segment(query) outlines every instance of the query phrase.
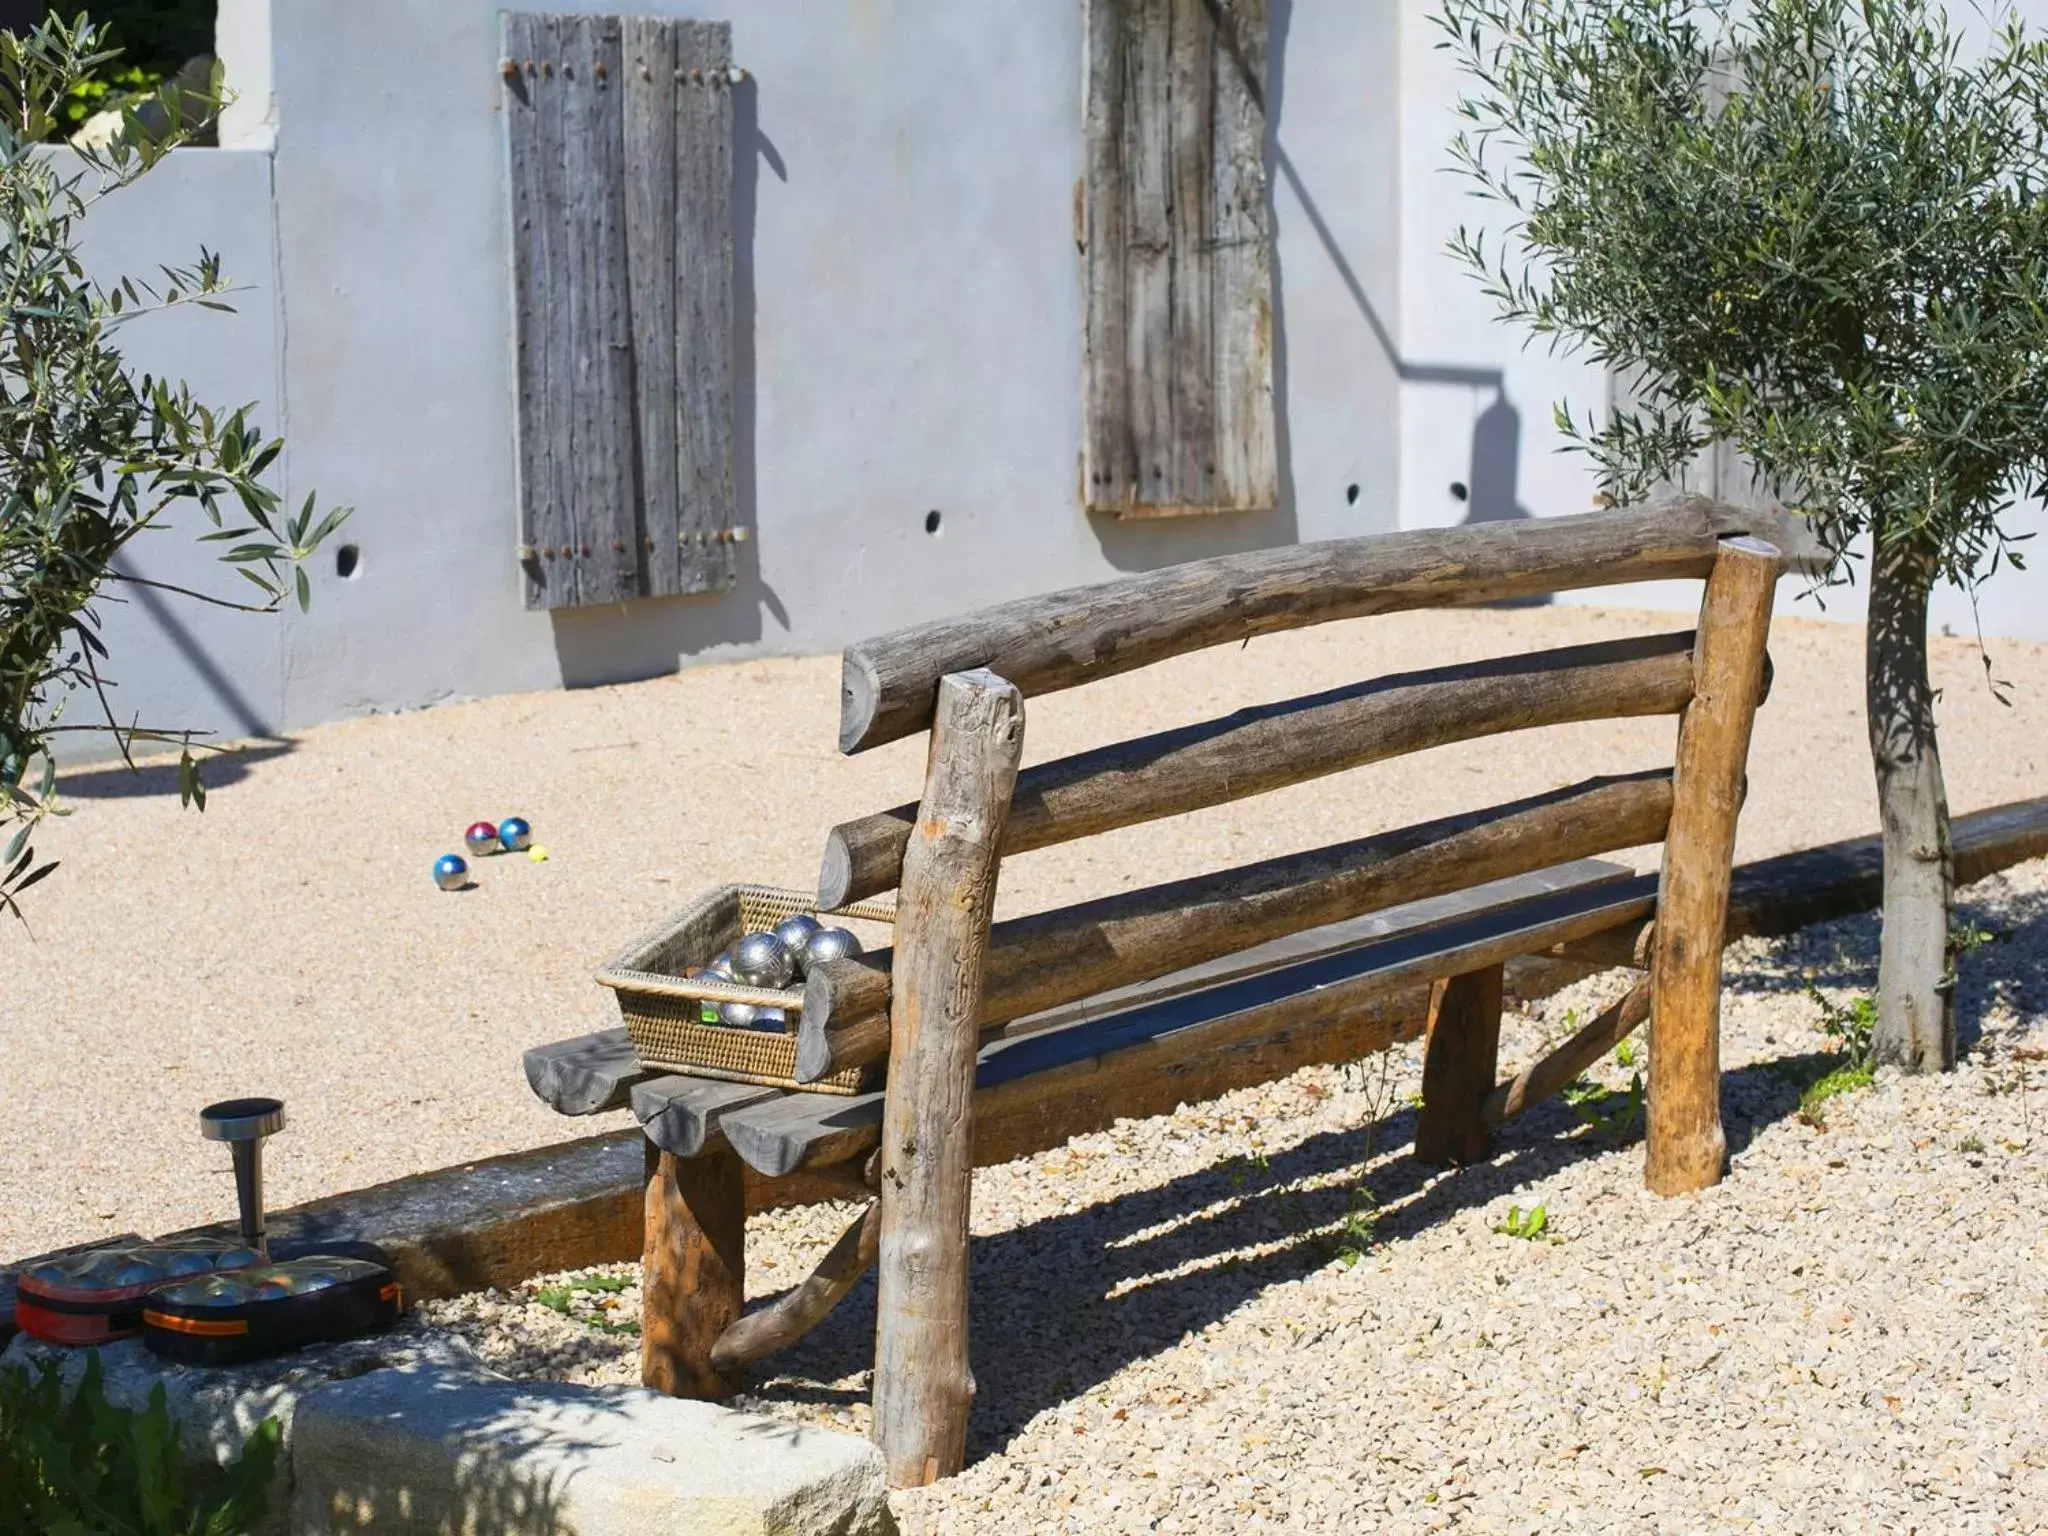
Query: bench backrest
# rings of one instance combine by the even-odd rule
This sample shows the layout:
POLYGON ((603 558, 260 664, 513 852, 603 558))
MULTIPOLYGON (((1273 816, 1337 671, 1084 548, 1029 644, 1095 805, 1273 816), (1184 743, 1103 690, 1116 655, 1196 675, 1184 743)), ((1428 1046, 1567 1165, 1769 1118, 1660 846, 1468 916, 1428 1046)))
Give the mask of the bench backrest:
MULTIPOLYGON (((967 1232, 977 1043, 989 1027, 1333 922, 1604 852, 1662 841, 1665 846, 1648 980, 1616 1012, 1628 1024, 1654 1008, 1645 1177, 1669 1193, 1717 1181, 1726 1155, 1718 1108, 1718 983, 1730 865, 1751 723, 1766 677, 1765 637, 1778 573, 1818 556, 1796 518, 1687 498, 1659 507, 1303 545, 1203 561, 901 630, 845 652, 841 745, 849 753, 930 729, 926 782, 919 802, 834 828, 821 872, 821 907, 898 889, 895 949, 813 968, 806 978, 797 1057, 800 1078, 889 1057, 877 1165, 880 1198, 875 1427, 894 1483, 926 1483, 961 1466, 972 1380, 967 1357, 967 1232), (1681 715, 1673 769, 1609 778, 1310 851, 990 924, 1001 856, 1242 797, 1427 746, 1530 726, 1655 712, 1681 715), (1020 773, 1024 700, 1203 648, 1330 620, 1676 576, 1706 582, 1694 633, 1566 650, 1382 680, 1097 749, 1020 773)), ((1497 1030, 1498 969, 1448 999, 1430 1034, 1497 1030)), ((1491 1039, 1475 1054, 1491 1088, 1491 1039)))
MULTIPOLYGON (((921 625, 848 648, 843 665, 842 749, 856 752, 929 727, 942 677, 986 668, 1027 696, 1063 689, 1211 645, 1357 615, 1529 596, 1656 577, 1710 579, 1729 539, 1760 536, 1787 565, 1810 564, 1818 553, 1797 518, 1687 498, 1661 507, 1311 544, 1209 560, 921 625)), ((1611 778, 1313 851, 1000 923, 989 942, 980 1024, 983 1029, 1332 921, 1581 857, 1663 840, 1674 810, 1674 770, 1611 778)), ((1022 852, 1257 794, 1432 746, 1546 724, 1685 711, 1698 690, 1699 638, 1680 633, 1542 652, 1376 680, 1078 754, 1018 773, 1004 815, 999 854, 1022 852)), ((886 1053, 893 955, 885 952, 819 969, 807 986, 797 1067, 808 1081, 886 1053)), ((819 905, 831 909, 897 888, 920 804, 913 802, 833 828, 821 864, 819 905)), ((1701 633, 1757 615, 1706 605, 1701 633)))

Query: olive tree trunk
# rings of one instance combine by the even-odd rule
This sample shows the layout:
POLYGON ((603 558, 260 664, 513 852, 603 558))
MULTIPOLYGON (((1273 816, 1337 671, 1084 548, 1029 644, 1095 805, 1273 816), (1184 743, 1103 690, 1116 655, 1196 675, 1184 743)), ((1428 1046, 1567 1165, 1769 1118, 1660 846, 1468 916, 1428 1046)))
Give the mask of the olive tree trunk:
POLYGON ((1877 782, 1883 841, 1883 917, 1877 1024, 1873 1036, 1873 1059, 1914 1072, 1950 1069, 1957 1058, 1949 948, 1952 867, 1949 815, 1936 738, 1935 699, 1927 668, 1927 603, 1937 568, 1932 553, 1902 544, 1876 552, 1873 562, 1866 650, 1867 723, 1877 782))

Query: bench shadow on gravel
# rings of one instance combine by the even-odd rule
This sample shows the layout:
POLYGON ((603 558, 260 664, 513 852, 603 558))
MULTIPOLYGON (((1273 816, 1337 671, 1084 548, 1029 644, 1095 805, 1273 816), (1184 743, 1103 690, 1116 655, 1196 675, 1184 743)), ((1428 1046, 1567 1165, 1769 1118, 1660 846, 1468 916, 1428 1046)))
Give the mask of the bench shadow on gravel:
MULTIPOLYGON (((1318 1133, 1263 1162, 1235 1157, 1167 1182, 974 1240, 971 1359, 978 1386, 970 1427, 969 1460, 1001 1451, 1039 1412, 1081 1395, 1131 1364, 1169 1349, 1272 1287, 1302 1279, 1334 1258, 1369 1146, 1396 1152, 1375 1166, 1369 1183, 1379 1205, 1378 1240, 1396 1244, 1586 1159, 1630 1151, 1640 1145, 1640 1126, 1618 1143, 1600 1137, 1561 1102, 1554 1099, 1507 1126, 1487 1163, 1451 1172, 1422 1165, 1404 1150, 1413 1140, 1415 1111, 1403 1107, 1368 1128, 1318 1133)), ((779 1399, 841 1405, 865 1400, 874 1339, 874 1278, 872 1271, 826 1321, 757 1377, 752 1390, 779 1399)), ((1725 1121, 1732 1153, 1738 1155, 1762 1128, 1797 1112, 1803 1087, 1834 1063, 1830 1056, 1801 1054, 1735 1069, 1724 1078, 1725 1121)))
MULTIPOLYGON (((1040 1412, 1083 1394, 1134 1362, 1159 1354, 1275 1286, 1298 1280, 1331 1261, 1370 1147, 1395 1152, 1371 1171, 1380 1242, 1397 1244, 1590 1157, 1639 1154, 1640 1126, 1618 1144, 1598 1135, 1555 1098, 1505 1127, 1488 1163, 1446 1173, 1409 1157, 1415 1112, 1402 1108, 1369 1127, 1319 1133, 1259 1164, 1240 1155, 1181 1177, 973 1241, 972 1358, 978 1388, 970 1429, 970 1459, 999 1452, 1040 1412)), ((2001 892, 1994 901, 1964 893, 1956 917, 1998 936, 1963 960, 1956 1004, 1964 1051, 1982 1040, 1988 1015, 2001 1004, 2022 1020, 2048 1016, 2048 893, 2001 892)), ((778 1398, 839 1403, 865 1400, 873 1346, 875 1281, 871 1273, 833 1315, 760 1378, 758 1390, 778 1398)), ((1875 988, 1876 918, 1871 914, 1809 929, 1774 943, 1767 961, 1732 970, 1725 983, 1735 994, 1798 994, 1810 983, 1864 992, 1875 988)), ((1723 1078, 1723 1113, 1731 1155, 1740 1158, 1764 1129, 1798 1114, 1804 1089, 1839 1062, 1833 1054, 1799 1051, 1736 1067, 1723 1078)))

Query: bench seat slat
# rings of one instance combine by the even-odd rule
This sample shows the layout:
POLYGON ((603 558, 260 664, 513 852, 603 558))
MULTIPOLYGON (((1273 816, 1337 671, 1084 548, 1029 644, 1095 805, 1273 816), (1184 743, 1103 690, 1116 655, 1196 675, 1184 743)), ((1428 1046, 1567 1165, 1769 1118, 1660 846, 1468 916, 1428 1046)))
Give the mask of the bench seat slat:
POLYGON ((635 1084, 630 1092, 630 1107, 654 1146, 680 1157, 696 1157, 719 1132, 722 1118, 732 1111, 776 1096, 782 1091, 772 1087, 681 1075, 663 1075, 635 1084))
MULTIPOLYGON (((1056 1145, 1121 1115, 1145 1114, 1286 1073, 1311 1062, 1348 1059, 1420 1034, 1430 982, 1638 919, 1655 905, 1655 880, 1643 877, 1538 895, 1503 909, 1444 923, 1145 1004, 1102 1018, 996 1039, 982 1049, 977 1072, 977 1164, 999 1161, 1056 1145), (1141 1068, 1168 1090, 1187 1089, 1157 1110, 1134 1098, 1130 1083, 1109 1096, 1071 1092, 1072 1084, 1094 1076, 1107 1080, 1141 1068), (1204 1059, 1200 1072, 1179 1064, 1204 1059)), ((727 1114, 721 1128, 741 1158, 763 1173, 778 1175, 857 1155, 876 1143, 884 1095, 879 1092, 852 1097, 791 1092, 727 1114)))
POLYGON ((1405 933, 1501 911, 1542 895, 1610 886, 1634 878, 1631 869, 1608 860, 1589 857, 1312 928, 1161 977, 1112 989, 1084 1000, 1019 1019, 1001 1030, 1005 1039, 1086 1020, 1268 970, 1281 965, 1349 951, 1405 933))
POLYGON ((633 1085, 658 1075, 642 1065, 624 1027, 617 1027, 526 1050, 522 1060, 531 1091, 561 1114, 583 1116, 625 1107, 633 1085))

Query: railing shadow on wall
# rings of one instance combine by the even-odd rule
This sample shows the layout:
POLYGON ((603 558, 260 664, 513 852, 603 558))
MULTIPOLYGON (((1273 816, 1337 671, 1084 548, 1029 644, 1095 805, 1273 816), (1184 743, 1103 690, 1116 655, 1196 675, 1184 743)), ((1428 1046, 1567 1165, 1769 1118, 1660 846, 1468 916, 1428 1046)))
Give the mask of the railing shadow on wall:
MULTIPOLYGON (((1271 199, 1283 179, 1305 215, 1308 226, 1399 382, 1493 392, 1493 399, 1474 420, 1467 475, 1452 492, 1466 505, 1464 524, 1521 519, 1534 515, 1519 500, 1520 408, 1507 392, 1504 370, 1493 367, 1411 361, 1405 357, 1280 138, 1285 102, 1287 46, 1295 0, 1268 0, 1267 86, 1264 95, 1269 226, 1278 230, 1271 199)), ((1172 541, 1160 541, 1156 530, 1106 519, 1093 520, 1106 557, 1120 570, 1143 570, 1190 559, 1295 542, 1299 534, 1290 427, 1285 255, 1277 237, 1273 244, 1273 386, 1280 501, 1272 513, 1224 515, 1204 520, 1200 529, 1179 523, 1172 541)))
MULTIPOLYGON (((625 605, 550 610, 554 642, 564 687, 570 688, 620 683, 675 673, 683 658, 722 646, 751 644, 762 639, 764 611, 785 632, 791 627, 787 608, 762 578, 757 542, 751 539, 738 544, 736 586, 721 592, 639 600, 625 605)), ((789 171, 780 151, 761 129, 757 83, 751 73, 733 87, 732 288, 732 468, 735 524, 746 529, 759 528, 756 446, 757 406, 755 243, 760 169, 764 165, 781 182, 788 183, 789 171)))

